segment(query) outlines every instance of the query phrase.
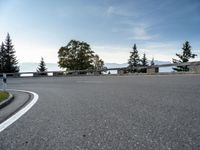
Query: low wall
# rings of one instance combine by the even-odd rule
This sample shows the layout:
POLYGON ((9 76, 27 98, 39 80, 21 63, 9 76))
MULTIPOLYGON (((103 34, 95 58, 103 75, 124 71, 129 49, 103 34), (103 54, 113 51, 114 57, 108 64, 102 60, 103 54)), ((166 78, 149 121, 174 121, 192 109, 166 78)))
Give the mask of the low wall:
POLYGON ((36 72, 37 73, 33 73, 33 77, 48 76, 48 75, 45 71, 44 73, 40 73, 36 72))
POLYGON ((154 74, 159 72, 159 68, 157 67, 149 67, 151 68, 147 68, 147 74, 154 74))
POLYGON ((189 71, 195 73, 200 73, 200 65, 196 65, 192 66, 189 66, 189 71))
POLYGON ((65 74, 62 72, 53 72, 53 76, 63 76, 65 74))
POLYGON ((117 74, 120 75, 121 75, 125 74, 125 71, 123 70, 119 70, 121 69, 117 70, 117 74))
MULTIPOLYGON (((109 71, 117 71, 117 74, 120 75, 127 74, 125 73, 130 72, 130 68, 128 67, 125 67, 121 68, 110 68, 98 70, 78 70, 60 71, 50 71, 38 73, 39 72, 28 72, 10 73, 6 73, 9 78, 9 76, 14 77, 23 77, 30 76, 30 75, 34 77, 45 76, 66 76, 70 75, 74 76, 87 75, 101 75, 101 72, 109 71), (51 74, 53 75, 48 75, 51 74)), ((159 68, 165 67, 182 66, 188 66, 189 68, 189 72, 186 73, 191 73, 200 74, 200 61, 197 61, 195 62, 178 63, 172 64, 166 64, 150 66, 146 66, 132 67, 131 70, 140 70, 136 73, 151 74, 158 74, 159 72, 159 68)), ((0 73, 0 77, 2 77, 3 73, 0 73)))

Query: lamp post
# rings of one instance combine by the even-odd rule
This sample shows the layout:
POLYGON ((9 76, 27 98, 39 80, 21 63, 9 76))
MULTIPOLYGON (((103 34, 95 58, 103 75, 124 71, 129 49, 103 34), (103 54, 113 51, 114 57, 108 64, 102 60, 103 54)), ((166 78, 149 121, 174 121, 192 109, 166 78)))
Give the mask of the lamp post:
POLYGON ((3 80, 2 78, 3 84, 3 91, 6 91, 7 85, 7 77, 5 73, 3 73, 3 80))

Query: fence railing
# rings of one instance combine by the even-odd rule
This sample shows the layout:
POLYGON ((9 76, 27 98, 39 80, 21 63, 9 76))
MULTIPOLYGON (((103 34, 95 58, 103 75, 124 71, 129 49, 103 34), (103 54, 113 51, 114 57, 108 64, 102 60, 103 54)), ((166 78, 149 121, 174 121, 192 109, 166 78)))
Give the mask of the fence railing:
MULTIPOLYGON (((103 72, 107 72, 115 70, 117 71, 117 74, 122 75, 128 73, 133 71, 131 70, 140 70, 144 69, 146 70, 142 73, 151 74, 157 74, 159 73, 159 69, 163 67, 170 67, 183 66, 187 66, 189 70, 188 72, 191 73, 200 74, 200 61, 195 61, 195 62, 177 63, 165 64, 150 66, 146 66, 132 67, 112 68, 106 68, 98 70, 89 69, 85 70, 77 70, 59 71, 55 71, 37 72, 28 72, 10 73, 6 73, 7 76, 14 77, 22 77, 31 76, 35 77, 44 76, 68 76, 73 75, 71 76, 80 75, 99 75, 103 72)), ((0 73, 0 76, 4 75, 2 74, 4 73, 0 73)))

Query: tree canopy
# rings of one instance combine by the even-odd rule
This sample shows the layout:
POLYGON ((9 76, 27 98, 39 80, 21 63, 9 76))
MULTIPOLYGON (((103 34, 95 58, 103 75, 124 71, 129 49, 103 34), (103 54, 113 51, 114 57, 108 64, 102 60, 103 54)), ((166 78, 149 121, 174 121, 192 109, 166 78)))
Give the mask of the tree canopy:
POLYGON ((131 71, 135 72, 137 70, 133 69, 135 70, 132 70, 133 67, 136 67, 140 65, 140 60, 137 48, 136 44, 134 44, 133 49, 134 50, 129 53, 131 53, 130 57, 128 61, 129 66, 128 66, 131 70, 131 71))
MULTIPOLYGON (((142 58, 141 61, 141 65, 145 67, 146 66, 148 66, 148 63, 147 58, 145 53, 144 53, 142 58)), ((140 69, 140 72, 145 73, 147 72, 147 68, 142 68, 144 69, 140 69)))
MULTIPOLYGON (((186 41, 183 45, 182 50, 182 54, 177 54, 176 52, 176 56, 180 59, 176 60, 178 59, 173 59, 173 63, 179 63, 188 62, 191 58, 195 58, 197 56, 196 54, 192 54, 192 48, 188 41, 186 41)), ((176 71, 189 71, 189 70, 188 66, 177 66, 176 68, 172 68, 176 71)))
POLYGON ((134 50, 129 53, 131 53, 130 57, 128 61, 129 66, 132 67, 134 66, 135 67, 139 65, 140 61, 140 60, 137 48, 136 44, 134 44, 133 49, 134 50))
POLYGON ((37 70, 37 72, 43 72, 47 71, 46 65, 42 56, 41 59, 39 66, 37 70))
POLYGON ((150 65, 153 66, 155 65, 154 58, 152 58, 150 65))
MULTIPOLYGON (((99 70, 104 69, 107 67, 104 67, 104 61, 102 59, 101 60, 97 54, 95 55, 94 55, 93 59, 93 63, 94 67, 92 67, 96 70, 99 70)), ((103 74, 101 73, 103 72, 99 71, 99 74, 103 74)))
POLYGON ((100 59, 98 55, 94 55, 94 51, 91 50, 90 45, 85 42, 75 41, 77 40, 72 40, 65 46, 60 48, 58 52, 58 54, 59 62, 58 60, 59 67, 63 68, 67 70, 77 70, 94 69, 98 69, 102 68, 104 64, 103 60, 100 59))
POLYGON ((94 68, 95 70, 99 70, 104 68, 104 61, 101 59, 100 58, 97 54, 95 56, 94 54, 93 60, 94 68))
POLYGON ((0 47, 0 61, 1 65, 0 72, 9 73, 19 72, 19 66, 17 66, 18 62, 16 58, 15 53, 14 47, 12 43, 12 41, 9 34, 8 32, 6 39, 4 44, 3 41, 0 47))
POLYGON ((147 58, 145 53, 144 53, 142 58, 141 61, 142 66, 148 66, 148 63, 147 58))

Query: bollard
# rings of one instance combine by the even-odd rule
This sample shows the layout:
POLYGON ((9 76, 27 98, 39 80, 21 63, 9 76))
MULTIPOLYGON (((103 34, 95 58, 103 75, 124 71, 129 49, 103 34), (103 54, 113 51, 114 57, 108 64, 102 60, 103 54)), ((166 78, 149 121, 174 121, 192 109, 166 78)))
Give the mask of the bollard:
POLYGON ((3 82, 3 91, 6 91, 7 85, 7 77, 5 73, 3 73, 3 80, 2 78, 3 82))

